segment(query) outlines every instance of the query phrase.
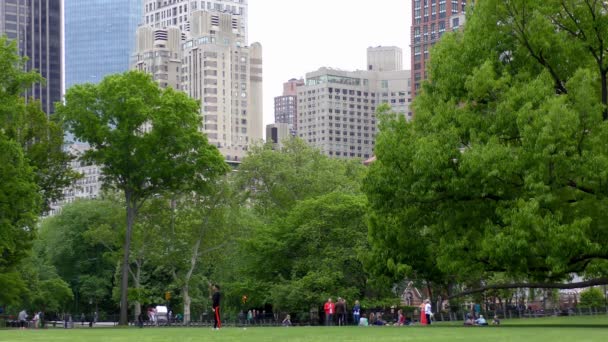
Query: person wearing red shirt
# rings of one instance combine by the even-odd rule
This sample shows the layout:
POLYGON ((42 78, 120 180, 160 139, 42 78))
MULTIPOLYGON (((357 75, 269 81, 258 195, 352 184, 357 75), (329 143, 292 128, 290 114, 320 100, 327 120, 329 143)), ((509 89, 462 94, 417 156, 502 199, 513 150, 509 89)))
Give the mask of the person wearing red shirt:
POLYGON ((334 325, 333 324, 333 315, 335 312, 335 302, 334 304, 331 298, 329 298, 327 302, 324 305, 325 316, 326 326, 334 325))

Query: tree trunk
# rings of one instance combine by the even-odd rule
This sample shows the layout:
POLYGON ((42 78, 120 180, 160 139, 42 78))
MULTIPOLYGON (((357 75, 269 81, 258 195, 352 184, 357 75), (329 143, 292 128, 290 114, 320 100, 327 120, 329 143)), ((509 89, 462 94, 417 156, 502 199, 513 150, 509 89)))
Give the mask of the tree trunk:
POLYGON ((125 190, 125 194, 127 215, 127 224, 124 244, 123 247, 123 258, 121 282, 120 290, 121 292, 119 325, 124 326, 128 326, 128 306, 129 262, 130 249, 132 230, 137 210, 133 195, 130 190, 125 190))
MULTIPOLYGON (((141 263, 137 261, 136 267, 137 265, 136 275, 135 273, 134 282, 134 286, 138 291, 141 287, 141 281, 140 283, 141 275, 141 263)), ((141 303, 137 299, 134 303, 134 321, 137 322, 138 318, 141 313, 141 303)))
POLYGON ((608 87, 607 72, 603 70, 600 69, 601 73, 601 91, 602 103, 604 107, 603 110, 602 116, 604 121, 608 121, 608 87))
POLYGON ((182 293, 184 304, 184 314, 183 321, 184 325, 188 325, 190 323, 191 319, 190 307, 191 305, 191 298, 189 295, 189 286, 185 284, 182 288, 182 293))

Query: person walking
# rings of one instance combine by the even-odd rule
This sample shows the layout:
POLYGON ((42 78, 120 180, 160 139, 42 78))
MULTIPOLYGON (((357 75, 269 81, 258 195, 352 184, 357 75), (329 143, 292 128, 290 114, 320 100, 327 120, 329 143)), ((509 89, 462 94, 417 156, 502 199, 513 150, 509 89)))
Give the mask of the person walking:
POLYGON ((432 309, 429 299, 426 299, 425 302, 424 312, 426 317, 427 324, 431 325, 432 309))
POLYGON ((325 316, 326 326, 334 325, 333 324, 333 315, 335 312, 335 305, 330 297, 327 302, 326 302, 324 306, 325 316))
POLYGON ((221 327, 220 306, 221 294, 219 285, 216 284, 212 285, 210 284, 211 287, 213 292, 212 297, 212 306, 214 313, 214 330, 219 330, 221 327))
POLYGON ((361 310, 360 303, 358 300, 356 300, 353 309, 353 320, 355 325, 358 325, 360 321, 361 310))

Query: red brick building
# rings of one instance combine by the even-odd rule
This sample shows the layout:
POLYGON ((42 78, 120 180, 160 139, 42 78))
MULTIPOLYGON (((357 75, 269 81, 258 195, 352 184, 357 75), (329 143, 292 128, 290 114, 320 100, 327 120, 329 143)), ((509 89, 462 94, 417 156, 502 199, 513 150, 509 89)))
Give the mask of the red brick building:
POLYGON ((471 0, 412 0, 411 52, 411 73, 412 77, 411 88, 412 97, 414 97, 420 88, 423 80, 427 79, 427 74, 426 65, 429 59, 429 50, 441 37, 445 33, 459 28, 464 22, 464 15, 467 4, 471 0))

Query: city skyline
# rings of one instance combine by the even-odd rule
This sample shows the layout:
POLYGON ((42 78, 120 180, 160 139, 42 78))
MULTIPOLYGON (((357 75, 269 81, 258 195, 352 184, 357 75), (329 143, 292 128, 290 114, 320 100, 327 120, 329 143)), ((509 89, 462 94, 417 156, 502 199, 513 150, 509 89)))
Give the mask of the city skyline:
POLYGON ((400 0, 380 0, 372 3, 343 0, 322 1, 318 0, 311 0, 304 2, 295 1, 286 6, 284 1, 272 0, 249 0, 249 41, 259 41, 264 47, 264 125, 274 123, 274 97, 282 95, 283 83, 292 78, 303 78, 308 73, 323 67, 337 68, 347 70, 366 70, 366 48, 373 46, 398 46, 404 50, 403 66, 408 70, 410 63, 410 48, 411 2, 400 0))

